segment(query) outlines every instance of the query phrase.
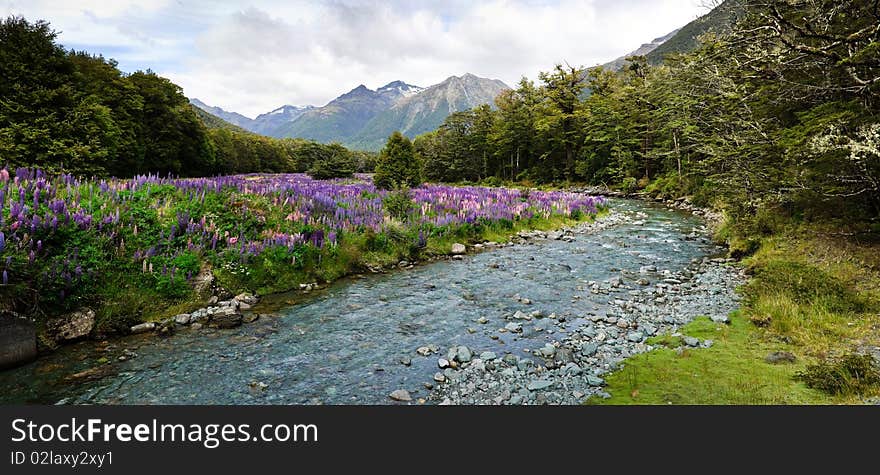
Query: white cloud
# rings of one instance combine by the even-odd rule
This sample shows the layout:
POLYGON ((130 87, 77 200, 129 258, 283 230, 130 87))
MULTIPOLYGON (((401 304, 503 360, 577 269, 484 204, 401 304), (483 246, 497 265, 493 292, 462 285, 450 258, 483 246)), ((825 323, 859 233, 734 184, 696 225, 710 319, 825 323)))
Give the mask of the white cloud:
POLYGON ((221 107, 253 116, 285 103, 321 105, 362 83, 373 89, 398 78, 423 87, 451 76, 469 72, 514 84, 523 74, 532 77, 560 62, 590 66, 615 58, 690 21, 704 11, 699 0, 574 0, 402 1, 334 0, 312 1, 257 0, 236 2, 182 1, 155 2, 84 0, 59 1, 6 1, 7 10, 48 19, 63 32, 62 42, 125 48, 126 58, 118 57, 123 66, 139 59, 157 64, 156 69, 181 85, 188 95, 221 107))

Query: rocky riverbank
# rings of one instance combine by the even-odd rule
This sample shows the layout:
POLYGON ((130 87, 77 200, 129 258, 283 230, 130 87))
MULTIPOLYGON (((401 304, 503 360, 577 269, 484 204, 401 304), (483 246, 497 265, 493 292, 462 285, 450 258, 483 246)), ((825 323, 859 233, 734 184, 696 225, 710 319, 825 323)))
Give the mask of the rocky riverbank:
MULTIPOLYGON (((720 326, 728 323, 727 315, 739 306, 735 288, 745 282, 745 276, 731 259, 719 258, 694 259, 687 268, 677 271, 644 265, 637 272, 621 270, 619 276, 600 282, 589 282, 581 291, 612 296, 608 309, 578 315, 546 314, 526 309, 507 315, 503 325, 491 332, 512 333, 525 337, 540 332, 559 335, 553 342, 529 350, 527 355, 503 354, 459 346, 451 348, 437 360, 438 371, 427 385, 432 389, 428 400, 441 404, 579 404, 590 396, 605 397, 603 374, 618 369, 627 357, 652 350, 649 337, 666 334, 678 337, 677 329, 698 316, 708 316, 720 326), (573 319, 580 323, 572 332, 565 322, 573 319)), ((561 239, 579 233, 594 232, 632 218, 614 213, 605 220, 551 234, 521 234, 520 239, 561 239)), ((714 343, 684 336, 682 345, 693 348, 708 347, 714 343)), ((530 300, 525 296, 518 299, 527 306, 530 300)), ((695 233, 688 238, 698 239, 699 234, 695 233)))

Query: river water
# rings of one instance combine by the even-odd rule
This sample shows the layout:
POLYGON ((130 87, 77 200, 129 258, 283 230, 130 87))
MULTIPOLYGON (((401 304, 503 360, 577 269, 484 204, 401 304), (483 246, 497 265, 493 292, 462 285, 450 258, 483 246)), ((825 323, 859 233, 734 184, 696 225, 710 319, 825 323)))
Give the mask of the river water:
POLYGON ((590 281, 602 282, 618 276, 634 280, 644 266, 657 266, 657 276, 664 270, 681 271, 695 259, 719 254, 720 249, 706 239, 701 221, 693 216, 648 203, 626 200, 611 200, 613 210, 631 219, 594 233, 576 234, 573 242, 542 240, 467 255, 463 260, 444 260, 386 274, 345 279, 305 296, 299 293, 267 297, 255 311, 275 313, 233 330, 181 329, 172 337, 134 336, 103 342, 84 342, 67 346, 28 365, 0 373, 0 403, 83 404, 385 404, 394 389, 408 389, 415 398, 427 398, 429 391, 424 386, 437 370, 437 354, 427 358, 416 353, 417 347, 437 345, 442 356, 450 346, 465 345, 476 350, 523 356, 527 348, 539 348, 584 324, 583 316, 605 310, 613 296, 583 291, 590 281), (499 331, 506 323, 505 317, 518 310, 566 316, 566 324, 541 329, 540 320, 521 334, 499 331), (518 297, 532 300, 527 306, 518 297), (477 323, 483 316, 489 323, 477 323))

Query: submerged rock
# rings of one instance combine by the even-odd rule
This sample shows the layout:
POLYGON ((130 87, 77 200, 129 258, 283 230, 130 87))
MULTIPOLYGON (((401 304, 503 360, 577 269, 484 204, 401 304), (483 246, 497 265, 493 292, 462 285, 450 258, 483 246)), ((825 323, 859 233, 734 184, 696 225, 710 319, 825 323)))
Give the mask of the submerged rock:
POLYGON ((410 394, 407 390, 399 389, 390 393, 389 397, 393 400, 403 402, 408 402, 413 400, 410 394))

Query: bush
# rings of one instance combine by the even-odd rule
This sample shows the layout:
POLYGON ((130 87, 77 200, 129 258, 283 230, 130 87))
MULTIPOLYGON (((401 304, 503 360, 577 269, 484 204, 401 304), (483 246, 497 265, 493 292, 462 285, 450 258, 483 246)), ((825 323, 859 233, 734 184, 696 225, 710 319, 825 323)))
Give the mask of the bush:
POLYGON ((634 193, 637 189, 637 182, 635 178, 631 177, 626 177, 623 181, 620 186, 621 190, 625 193, 634 193))
POLYGON ((757 279, 746 286, 747 294, 752 297, 762 294, 778 293, 790 296, 792 300, 799 304, 821 304, 830 311, 839 312, 857 312, 863 310, 864 302, 855 291, 848 288, 845 284, 835 277, 813 266, 796 262, 784 261, 770 261, 754 271, 757 279))
POLYGON ((383 205, 386 212, 391 216, 404 222, 408 217, 414 206, 414 201, 410 198, 408 189, 400 189, 388 193, 383 199, 383 205))
POLYGON ((880 368, 871 355, 859 355, 851 354, 835 361, 830 361, 808 366, 805 370, 796 374, 795 378, 805 383, 808 387, 820 390, 833 395, 841 395, 860 394, 876 388, 880 383, 880 368))

